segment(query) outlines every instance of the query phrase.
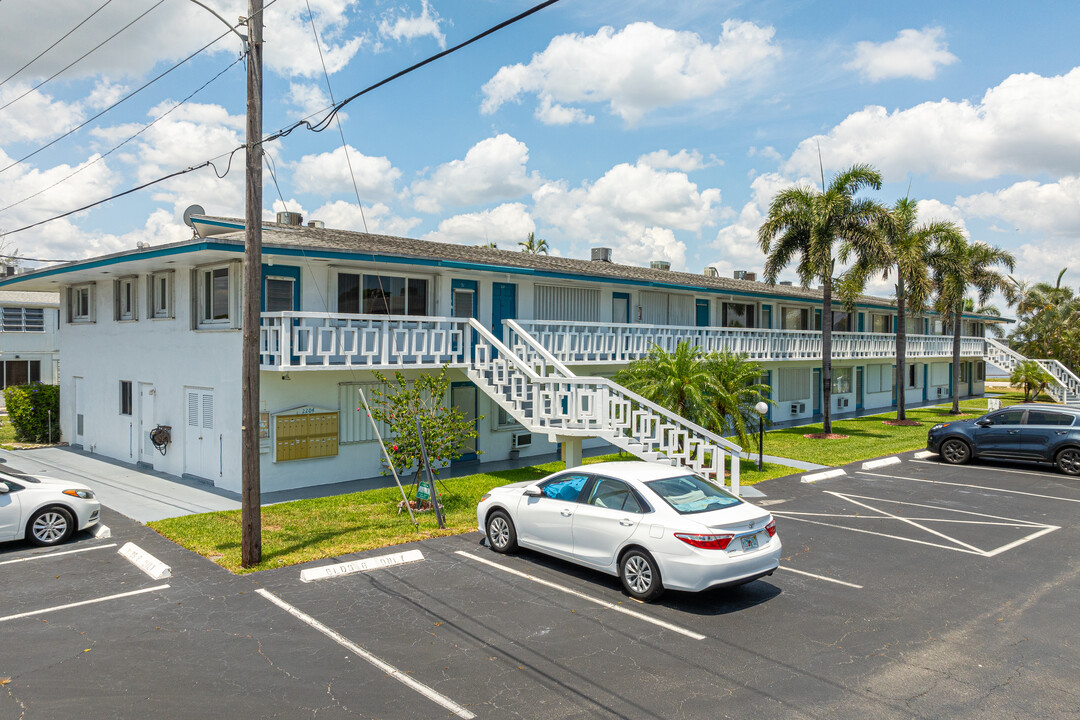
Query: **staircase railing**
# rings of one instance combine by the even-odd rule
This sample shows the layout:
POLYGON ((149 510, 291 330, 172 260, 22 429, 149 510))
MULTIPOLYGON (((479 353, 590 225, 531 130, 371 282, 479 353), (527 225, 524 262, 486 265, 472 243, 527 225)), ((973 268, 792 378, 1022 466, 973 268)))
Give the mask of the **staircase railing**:
MULTIPOLYGON (((1080 379, 1058 360, 1054 359, 1036 359, 1035 361, 1049 373, 1056 383, 1047 387, 1047 392, 1057 401, 1065 404, 1080 398, 1080 379)), ((1030 359, 1001 343, 991 338, 985 338, 986 350, 985 360, 1005 370, 1010 372, 1020 363, 1030 359)))
POLYGON ((1065 396, 1058 399, 1065 404, 1080 398, 1080 378, 1071 371, 1057 359, 1041 359, 1036 361, 1053 376, 1056 381, 1062 386, 1065 396))
POLYGON ((573 376, 565 367, 557 370, 559 375, 542 375, 531 366, 542 360, 545 367, 557 369, 560 364, 517 332, 520 349, 525 349, 530 363, 519 357, 478 321, 469 321, 477 336, 473 359, 467 371, 471 379, 522 425, 535 432, 566 436, 601 437, 622 449, 646 460, 667 460, 724 485, 725 455, 730 457, 728 486, 738 494, 741 447, 653 403, 606 378, 573 376))

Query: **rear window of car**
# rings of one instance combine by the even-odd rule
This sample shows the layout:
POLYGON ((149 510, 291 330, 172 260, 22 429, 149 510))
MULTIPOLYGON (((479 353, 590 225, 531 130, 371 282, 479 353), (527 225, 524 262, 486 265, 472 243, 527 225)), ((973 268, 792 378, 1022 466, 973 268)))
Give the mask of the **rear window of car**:
POLYGON ((1069 414, 1051 411, 1033 410, 1029 410, 1028 413, 1027 425, 1058 426, 1068 426, 1073 424, 1074 417, 1069 414))
POLYGON ((696 476, 688 475, 645 482, 645 485, 680 514, 691 514, 715 510, 736 505, 742 502, 739 498, 696 476))

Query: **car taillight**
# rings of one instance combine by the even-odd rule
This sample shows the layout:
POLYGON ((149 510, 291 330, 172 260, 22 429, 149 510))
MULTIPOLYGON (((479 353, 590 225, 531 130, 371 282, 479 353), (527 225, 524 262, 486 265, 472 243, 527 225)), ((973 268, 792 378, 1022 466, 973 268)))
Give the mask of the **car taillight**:
POLYGON ((674 533, 675 537, 688 544, 697 548, 725 550, 734 536, 730 534, 700 534, 674 533))
POLYGON ((765 527, 765 528, 769 535, 771 537, 775 536, 776 532, 776 527, 775 520, 770 520, 770 521, 765 527))

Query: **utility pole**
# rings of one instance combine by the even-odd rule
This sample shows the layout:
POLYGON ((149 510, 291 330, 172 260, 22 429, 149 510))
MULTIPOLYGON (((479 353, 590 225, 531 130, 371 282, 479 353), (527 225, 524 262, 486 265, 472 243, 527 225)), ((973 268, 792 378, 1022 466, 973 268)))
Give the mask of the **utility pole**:
POLYGON ((251 567, 261 562, 261 503, 259 437, 260 391, 259 339, 261 286, 262 158, 262 100, 263 0, 249 0, 248 13, 246 160, 246 175, 245 242, 242 316, 242 567, 251 567))

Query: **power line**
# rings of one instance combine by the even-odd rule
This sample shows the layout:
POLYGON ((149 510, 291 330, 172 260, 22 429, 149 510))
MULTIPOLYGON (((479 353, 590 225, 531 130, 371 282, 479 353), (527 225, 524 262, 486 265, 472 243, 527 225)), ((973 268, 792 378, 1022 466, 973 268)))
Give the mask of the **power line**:
POLYGON ((164 0, 158 0, 158 2, 94 47, 72 62, 52 75, 0 107, 0 111, 5 109, 22 98, 46 84, 103 46, 129 27, 137 22, 166 1, 164 0))
POLYGON ((83 20, 57 40, 53 44, 46 48, 33 58, 6 78, 0 82, 0 86, 5 84, 39 59, 91 19, 99 12, 112 2, 112 0, 107 0, 83 20))
POLYGON ((173 112, 241 61, 244 56, 240 56, 227 66, 182 100, 176 103, 168 110, 144 126, 138 131, 92 161, 80 167, 71 173, 50 185, 18 201, 1 208, 0 213, 19 205, 65 182, 76 175, 88 169, 148 130, 158 122, 173 112))
POLYGON ((91 117, 51 141, 0 169, 0 174, 13 167, 20 164, 76 132, 94 121, 191 60, 215 44, 228 35, 230 31, 226 31, 213 40, 185 58, 156 76, 135 90, 129 93, 91 117))
MULTIPOLYGON (((376 83, 335 104, 327 116, 313 126, 304 119, 297 122, 264 138, 262 144, 285 137, 299 127, 305 126, 314 132, 325 130, 328 123, 341 109, 356 99, 388 83, 467 46, 487 36, 519 21, 559 1, 560 0, 547 0, 472 37, 464 42, 430 57, 376 83)), ((6 232, 0 232, 0 238, 28 230, 41 225, 73 215, 173 178, 208 167, 212 168, 219 179, 227 175, 231 167, 232 158, 236 152, 246 149, 246 145, 240 145, 232 150, 195 165, 174 172, 70 211, 6 232), (224 173, 218 173, 213 161, 226 156, 230 159, 224 173)), ((267 7, 277 0, 271 0, 267 7)))

